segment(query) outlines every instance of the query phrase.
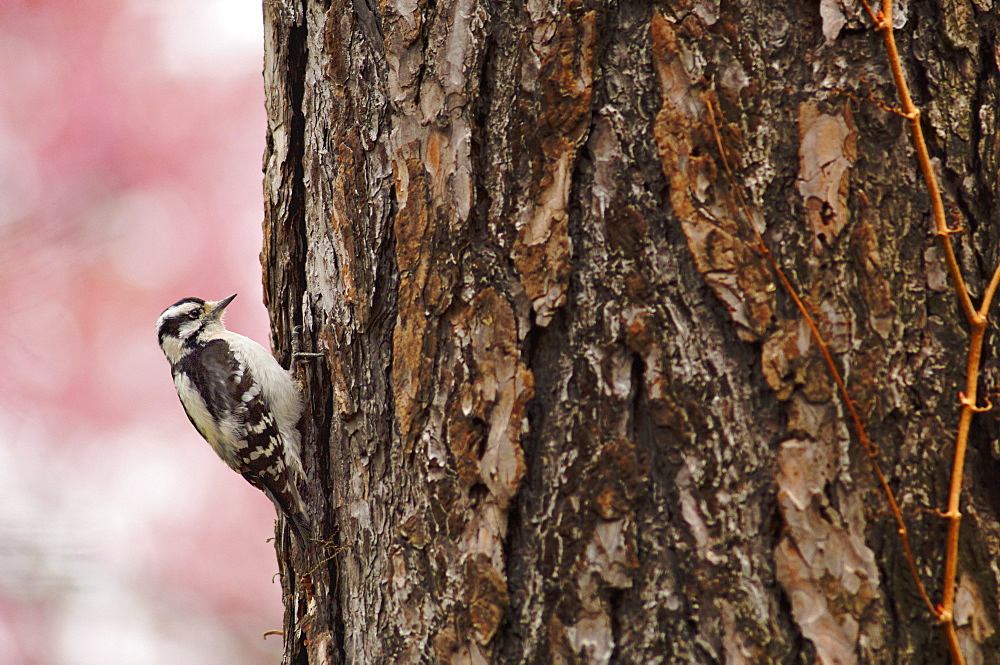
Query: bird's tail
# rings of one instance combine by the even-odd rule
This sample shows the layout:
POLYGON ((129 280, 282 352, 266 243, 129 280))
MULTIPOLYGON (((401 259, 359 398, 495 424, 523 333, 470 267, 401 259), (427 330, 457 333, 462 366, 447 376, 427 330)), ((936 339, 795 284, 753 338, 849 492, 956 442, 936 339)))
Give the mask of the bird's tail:
POLYGON ((296 537, 299 542, 300 547, 305 548, 312 536, 312 525, 305 513, 297 512, 290 515, 283 515, 285 521, 291 528, 296 537))
POLYGON ((271 488, 264 487, 264 490, 274 505, 278 514, 285 518, 296 537, 301 547, 305 548, 312 536, 312 523, 306 512, 304 503, 290 478, 281 492, 276 492, 271 488))

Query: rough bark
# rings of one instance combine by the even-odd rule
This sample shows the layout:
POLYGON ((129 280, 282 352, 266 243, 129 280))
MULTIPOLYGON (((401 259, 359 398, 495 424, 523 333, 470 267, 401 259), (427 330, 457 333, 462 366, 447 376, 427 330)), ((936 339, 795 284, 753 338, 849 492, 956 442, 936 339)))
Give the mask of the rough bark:
MULTIPOLYGON (((945 524, 933 511, 944 505, 967 336, 929 225, 927 203, 903 120, 889 110, 895 97, 880 41, 852 2, 773 3, 424 0, 329 2, 265 0, 265 73, 269 125, 265 169, 264 283, 277 348, 287 356, 296 325, 304 348, 326 356, 296 368, 311 405, 304 423, 309 500, 323 537, 304 552, 278 542, 286 600, 286 663, 937 663, 947 658, 941 632, 915 593, 891 517, 804 323, 755 248, 749 224, 755 224, 819 320, 903 506, 925 583, 939 599, 945 524), (722 108, 719 128, 737 180, 728 182, 713 136, 705 98, 722 108)), ((1000 258, 999 8, 989 0, 912 2, 897 13, 898 40, 949 202, 965 221, 954 239, 974 297, 1000 258)), ((964 497, 957 618, 968 662, 999 663, 1000 491, 993 415, 977 416, 964 497)), ((988 338, 981 394, 996 389, 997 342, 988 338)))

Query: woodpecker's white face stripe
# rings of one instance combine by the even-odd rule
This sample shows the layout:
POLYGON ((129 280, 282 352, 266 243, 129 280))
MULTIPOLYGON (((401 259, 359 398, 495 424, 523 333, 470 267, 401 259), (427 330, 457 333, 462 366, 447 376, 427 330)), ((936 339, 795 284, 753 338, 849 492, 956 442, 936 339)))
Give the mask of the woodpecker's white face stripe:
POLYGON ((161 328, 165 320, 176 318, 182 315, 190 313, 192 311, 201 309, 203 305, 193 300, 184 300, 166 309, 160 316, 157 322, 157 329, 161 328))
POLYGON ((169 362, 173 365, 180 361, 192 348, 188 343, 205 324, 203 317, 206 302, 192 299, 186 299, 172 306, 163 312, 157 321, 156 327, 161 347, 169 362))
POLYGON ((181 339, 172 336, 164 338, 161 342, 161 347, 168 360, 171 364, 175 364, 181 360, 188 350, 181 339))

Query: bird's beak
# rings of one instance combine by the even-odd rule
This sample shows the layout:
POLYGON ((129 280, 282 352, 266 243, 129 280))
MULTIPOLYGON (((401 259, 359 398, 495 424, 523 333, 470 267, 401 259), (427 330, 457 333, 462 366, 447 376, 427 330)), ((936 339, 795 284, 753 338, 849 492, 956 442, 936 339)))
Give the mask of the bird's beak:
POLYGON ((209 310, 209 316, 217 320, 221 319, 223 313, 225 309, 238 294, 234 294, 219 301, 205 303, 209 310))

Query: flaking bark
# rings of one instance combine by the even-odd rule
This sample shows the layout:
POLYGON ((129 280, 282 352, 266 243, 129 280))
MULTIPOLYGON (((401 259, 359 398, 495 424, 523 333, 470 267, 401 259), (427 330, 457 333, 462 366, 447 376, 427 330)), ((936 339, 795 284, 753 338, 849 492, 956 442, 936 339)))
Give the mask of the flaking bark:
MULTIPOLYGON (((264 281, 277 350, 287 358, 296 325, 302 349, 322 351, 325 359, 296 366, 310 403, 304 423, 305 497, 324 533, 304 553, 278 541, 286 606, 285 663, 942 663, 947 656, 937 626, 915 594, 891 519, 809 334, 751 240, 753 223, 808 303, 836 357, 906 514, 925 584, 939 598, 945 523, 932 511, 944 505, 966 334, 930 231, 926 201, 903 121, 889 110, 895 95, 880 44, 860 7, 832 0, 817 3, 384 1, 264 2, 268 144, 265 159, 264 281), (738 182, 727 181, 704 100, 722 109, 717 122, 738 182)), ((911 3, 897 14, 898 39, 949 201, 964 218, 964 232, 953 238, 975 298, 998 258, 1000 8, 985 0, 911 3)), ((967 477, 956 615, 968 662, 998 663, 1000 499, 993 414, 977 416, 967 477)), ((988 337, 981 395, 996 387, 997 340, 988 337)))

